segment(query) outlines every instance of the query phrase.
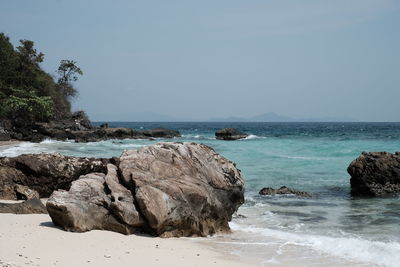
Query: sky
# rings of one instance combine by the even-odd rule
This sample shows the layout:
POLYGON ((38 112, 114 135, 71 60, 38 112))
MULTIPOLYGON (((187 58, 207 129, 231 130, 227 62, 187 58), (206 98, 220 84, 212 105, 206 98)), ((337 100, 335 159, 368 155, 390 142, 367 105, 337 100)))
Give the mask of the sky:
POLYGON ((21 38, 33 40, 38 50, 45 54, 44 69, 54 75, 61 59, 74 59, 85 74, 75 84, 80 96, 73 101, 73 108, 86 110, 92 120, 125 120, 149 112, 176 118, 199 120, 228 117, 249 117, 268 112, 273 112, 294 118, 345 117, 361 121, 400 121, 400 1, 392 0, 252 0, 152 1, 71 0, 67 1, 41 0, 0 0, 0 32, 5 32, 16 46, 21 38))

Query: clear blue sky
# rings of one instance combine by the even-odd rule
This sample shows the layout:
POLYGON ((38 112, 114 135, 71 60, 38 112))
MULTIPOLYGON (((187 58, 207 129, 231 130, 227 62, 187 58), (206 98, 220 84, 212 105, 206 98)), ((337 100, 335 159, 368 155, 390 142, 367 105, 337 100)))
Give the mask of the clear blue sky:
POLYGON ((0 0, 0 31, 6 33, 16 45, 19 39, 35 40, 37 48, 46 55, 43 67, 53 73, 61 59, 75 59, 85 74, 76 84, 81 94, 74 102, 74 109, 85 109, 93 120, 112 119, 117 120, 121 114, 150 111, 176 117, 199 119, 230 116, 251 116, 270 111, 297 118, 336 116, 344 116, 366 121, 400 121, 400 0, 340 0, 246 1, 242 0, 164 1, 132 1, 72 0, 67 1, 41 0, 0 0))

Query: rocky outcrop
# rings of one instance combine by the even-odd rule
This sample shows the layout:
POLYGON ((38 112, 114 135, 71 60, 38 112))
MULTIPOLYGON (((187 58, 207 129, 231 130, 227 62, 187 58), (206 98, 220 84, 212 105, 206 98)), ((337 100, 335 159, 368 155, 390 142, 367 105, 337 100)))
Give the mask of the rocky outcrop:
POLYGON ((123 153, 118 164, 114 165, 109 164, 107 174, 96 173, 88 174, 73 182, 69 191, 60 190, 53 193, 47 203, 47 209, 54 222, 69 231, 87 231, 93 229, 104 229, 127 234, 138 232, 144 232, 164 237, 179 236, 205 236, 218 232, 230 231, 228 223, 231 219, 233 214, 244 201, 244 183, 240 173, 235 164, 219 155, 212 149, 204 145, 189 143, 160 143, 137 150, 131 150, 123 153))
POLYGON ((157 128, 152 130, 140 131, 134 130, 130 128, 111 128, 103 126, 103 127, 96 128, 89 131, 80 131, 70 132, 69 139, 73 139, 79 142, 92 142, 101 140, 114 139, 142 139, 165 138, 172 138, 181 136, 178 131, 161 128, 157 128))
POLYGON ((111 139, 142 139, 165 138, 172 138, 181 136, 178 131, 162 128, 158 128, 150 130, 139 131, 129 128, 112 128, 108 127, 108 124, 104 124, 99 127, 93 127, 85 115, 78 112, 71 114, 71 118, 55 121, 36 123, 32 123, 31 125, 17 124, 10 122, 3 122, 0 126, 0 141, 5 141, 13 139, 18 140, 36 142, 40 142, 47 138, 58 140, 74 140, 77 142, 92 142, 111 139))
POLYGON ((238 129, 232 128, 224 128, 219 130, 215 133, 216 139, 223 140, 235 140, 242 139, 248 137, 248 135, 239 131, 238 129))
POLYGON ((47 212, 46 208, 43 204, 40 199, 30 199, 20 203, 0 203, 0 213, 4 213, 23 214, 46 214, 47 212))
POLYGON ((400 151, 393 154, 385 152, 364 152, 349 165, 347 170, 351 177, 350 181, 351 187, 351 192, 353 196, 373 196, 371 197, 380 196, 391 195, 400 193, 400 151))
POLYGON ((269 187, 265 187, 260 190, 259 193, 261 195, 296 195, 296 196, 309 198, 313 196, 312 195, 306 192, 293 189, 289 188, 285 186, 283 186, 278 189, 274 189, 269 187))
POLYGON ((181 136, 179 132, 179 131, 163 128, 157 128, 150 130, 142 131, 143 135, 149 138, 170 138, 179 137, 181 136))
POLYGON ((0 199, 9 199, 13 200, 34 198, 36 190, 40 197, 49 197, 54 190, 61 189, 69 189, 71 182, 77 179, 82 175, 94 172, 106 172, 106 163, 115 163, 117 159, 100 159, 88 158, 70 157, 57 154, 26 154, 15 157, 4 157, 0 158, 0 199))

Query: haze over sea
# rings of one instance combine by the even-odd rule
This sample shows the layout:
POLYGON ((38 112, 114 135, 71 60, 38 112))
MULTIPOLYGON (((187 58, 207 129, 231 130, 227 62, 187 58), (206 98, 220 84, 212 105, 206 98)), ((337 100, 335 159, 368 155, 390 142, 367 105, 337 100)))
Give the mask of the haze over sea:
MULTIPOLYGON (((213 237, 198 242, 206 242, 219 249, 250 258, 266 266, 282 265, 305 266, 346 266, 350 264, 354 266, 396 266, 400 261, 400 203, 398 197, 378 198, 371 199, 351 197, 349 179, 346 168, 362 151, 382 151, 395 152, 400 150, 400 123, 253 123, 181 122, 177 123, 133 122, 113 122, 108 124, 113 127, 130 127, 136 129, 147 129, 161 127, 179 130, 183 136, 172 141, 197 142, 208 145, 227 158, 235 162, 245 178, 246 190, 245 196, 246 201, 230 224, 233 234, 213 237), (279 187, 283 185, 311 193, 314 197, 310 199, 299 198, 294 196, 259 196, 258 191, 263 187, 279 187), (244 140, 232 141, 222 141, 214 139, 214 133, 218 128, 235 127, 251 135, 244 140)), ((13 156, 24 153, 57 152, 67 155, 97 157, 119 156, 123 150, 140 148, 163 140, 111 140, 87 143, 64 142, 48 140, 38 144, 30 143, 22 143, 17 146, 0 150, 0 156, 13 156)))

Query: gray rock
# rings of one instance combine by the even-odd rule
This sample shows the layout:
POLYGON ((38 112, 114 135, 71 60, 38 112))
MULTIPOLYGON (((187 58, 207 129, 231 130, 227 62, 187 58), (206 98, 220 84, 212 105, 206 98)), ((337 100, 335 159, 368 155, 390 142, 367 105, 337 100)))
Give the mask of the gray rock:
POLYGON ((218 130, 215 134, 216 138, 220 140, 235 140, 242 139, 248 137, 248 135, 239 131, 238 129, 232 128, 225 128, 218 130))
MULTIPOLYGON (((126 234, 131 234, 137 232, 140 227, 142 222, 141 218, 132 218, 132 214, 135 213, 136 209, 129 211, 126 215, 122 212, 127 209, 125 200, 119 205, 119 199, 113 199, 112 194, 106 181, 105 174, 99 173, 92 173, 81 177, 80 179, 73 182, 69 191, 59 190, 54 192, 48 200, 46 206, 50 216, 55 224, 60 226, 67 231, 82 232, 96 229, 101 230, 108 230, 126 234), (131 227, 133 223, 138 229, 131 227), (124 221, 125 217, 129 220, 124 221)), ((110 175, 113 175, 112 170, 110 175)))
POLYGON ((308 198, 312 197, 312 195, 306 192, 293 189, 289 188, 285 186, 283 186, 278 189, 274 189, 269 187, 265 187, 260 190, 259 193, 261 195, 294 195, 302 197, 306 197, 308 198))
POLYGON ((108 165, 107 175, 95 173, 84 176, 73 182, 70 191, 55 191, 47 202, 47 209, 54 222, 67 230, 74 231, 85 231, 93 229, 105 229, 128 234, 140 231, 164 237, 179 236, 205 236, 219 232, 227 232, 232 215, 244 201, 244 182, 239 171, 232 162, 222 157, 209 147, 203 145, 191 143, 160 143, 137 150, 132 150, 124 152, 120 159, 119 167, 108 165))
POLYGON ((383 152, 364 152, 349 165, 347 170, 351 177, 350 181, 351 187, 351 192, 353 196, 383 196, 396 194, 400 194, 400 153, 398 152, 394 154, 383 152))

